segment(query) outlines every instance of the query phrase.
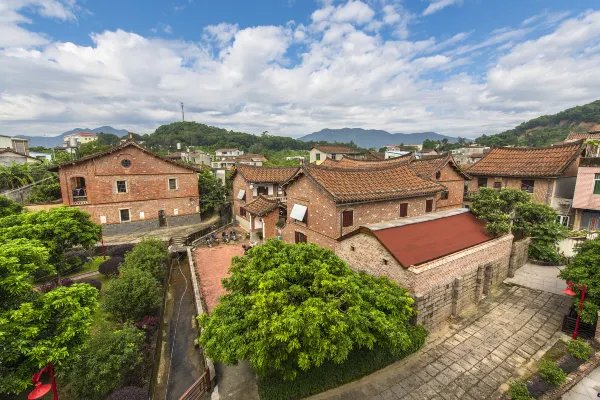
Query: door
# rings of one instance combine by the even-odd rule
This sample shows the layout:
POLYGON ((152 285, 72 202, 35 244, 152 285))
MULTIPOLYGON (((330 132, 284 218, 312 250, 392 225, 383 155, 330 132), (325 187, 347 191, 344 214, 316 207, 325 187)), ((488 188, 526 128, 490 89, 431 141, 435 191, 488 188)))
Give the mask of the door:
POLYGON ((167 224, 165 211, 164 210, 160 210, 158 211, 159 227, 165 227, 167 224))

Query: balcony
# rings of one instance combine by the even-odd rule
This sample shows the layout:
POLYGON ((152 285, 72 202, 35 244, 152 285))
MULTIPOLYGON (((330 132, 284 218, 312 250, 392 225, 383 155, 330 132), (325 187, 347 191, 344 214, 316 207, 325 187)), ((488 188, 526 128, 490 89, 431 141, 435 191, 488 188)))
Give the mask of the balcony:
POLYGON ((87 194, 82 196, 73 196, 72 201, 73 199, 72 204, 75 205, 80 205, 87 204, 88 202, 87 194))
POLYGON ((280 196, 278 197, 272 197, 272 198, 277 200, 283 203, 287 203, 287 196, 280 196))

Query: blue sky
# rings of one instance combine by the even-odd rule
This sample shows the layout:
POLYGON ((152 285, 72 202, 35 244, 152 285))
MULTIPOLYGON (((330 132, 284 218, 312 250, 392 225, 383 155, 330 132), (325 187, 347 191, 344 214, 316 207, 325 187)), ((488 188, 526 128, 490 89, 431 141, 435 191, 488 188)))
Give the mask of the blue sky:
POLYGON ((506 130, 525 120, 597 99, 600 87, 600 14, 594 1, 522 0, 353 0, 349 1, 317 0, 205 1, 197 0, 160 1, 0 0, 0 111, 0 134, 57 134, 70 128, 109 125, 146 134, 179 118, 178 102, 186 103, 186 119, 251 133, 267 130, 275 134, 297 136, 325 128, 357 127, 383 129, 393 132, 435 131, 444 134, 472 137, 506 130))

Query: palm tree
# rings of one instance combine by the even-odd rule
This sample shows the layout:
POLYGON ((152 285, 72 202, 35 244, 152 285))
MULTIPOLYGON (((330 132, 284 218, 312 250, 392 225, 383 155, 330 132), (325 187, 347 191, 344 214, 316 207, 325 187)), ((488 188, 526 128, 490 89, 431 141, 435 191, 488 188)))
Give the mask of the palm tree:
POLYGON ((18 164, 13 162, 10 166, 0 166, 0 188, 5 190, 9 190, 21 187, 35 181, 34 177, 32 175, 28 164, 18 164))

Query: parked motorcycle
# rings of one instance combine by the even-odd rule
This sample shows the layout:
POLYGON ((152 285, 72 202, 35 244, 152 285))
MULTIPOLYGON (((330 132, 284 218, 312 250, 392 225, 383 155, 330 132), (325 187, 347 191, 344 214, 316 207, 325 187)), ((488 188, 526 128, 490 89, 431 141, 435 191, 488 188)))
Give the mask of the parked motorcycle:
POLYGON ((237 241, 237 236, 235 231, 234 230, 230 230, 229 235, 230 241, 237 241))
POLYGON ((212 238, 208 237, 206 239, 206 243, 209 248, 212 248, 211 239, 212 238))
POLYGON ((228 241, 227 234, 224 230, 222 233, 222 241, 225 243, 229 242, 228 241))

